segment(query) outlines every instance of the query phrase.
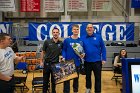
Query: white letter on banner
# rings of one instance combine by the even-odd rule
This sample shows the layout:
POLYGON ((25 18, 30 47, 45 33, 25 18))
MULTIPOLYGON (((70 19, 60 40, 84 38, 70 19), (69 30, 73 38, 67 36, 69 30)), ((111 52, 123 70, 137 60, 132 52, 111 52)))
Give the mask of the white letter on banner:
POLYGON ((0 31, 4 33, 8 33, 9 29, 9 23, 8 25, 7 23, 5 28, 4 24, 0 24, 0 31))
POLYGON ((109 41, 113 41, 113 37, 114 33, 108 33, 109 37, 109 41))
POLYGON ((64 38, 67 38, 68 36, 68 28, 69 24, 63 24, 64 30, 64 38))
POLYGON ((114 26, 116 26, 116 41, 120 41, 120 38, 123 37, 123 39, 121 41, 126 41, 126 35, 124 35, 124 33, 126 30, 126 25, 124 24, 120 24, 122 25, 118 24, 114 26), (122 30, 121 28, 122 26, 122 30))
POLYGON ((58 28, 60 33, 59 37, 61 37, 61 29, 59 25, 57 24, 53 24, 50 28, 49 34, 50 38, 54 37, 52 35, 52 31, 54 28, 54 27, 58 28))
MULTIPOLYGON (((40 41, 42 41, 41 34, 41 28, 44 27, 46 32, 47 30, 47 26, 44 24, 42 24, 38 26, 37 29, 37 39, 40 41)), ((44 40, 48 39, 47 38, 47 35, 45 35, 45 39, 44 40)))
MULTIPOLYGON (((104 41, 107 41, 106 36, 106 28, 109 27, 110 27, 110 28, 112 32, 112 25, 108 24, 107 23, 104 27, 103 25, 102 32, 102 37, 104 41)), ((109 37, 109 39, 112 39, 113 38, 113 34, 108 33, 109 37)))
POLYGON ((94 29, 94 33, 95 33, 99 32, 100 34, 99 29, 99 24, 97 25, 93 25, 94 29))

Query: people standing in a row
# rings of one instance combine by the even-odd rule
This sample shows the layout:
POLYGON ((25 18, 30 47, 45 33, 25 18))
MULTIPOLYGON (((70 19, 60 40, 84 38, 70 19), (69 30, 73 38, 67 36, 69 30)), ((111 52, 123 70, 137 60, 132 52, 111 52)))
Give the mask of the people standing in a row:
POLYGON ((82 38, 83 42, 84 49, 85 53, 85 62, 86 78, 86 93, 91 93, 92 84, 91 79, 91 74, 93 70, 94 74, 95 80, 95 86, 94 84, 95 90, 94 88, 95 93, 101 93, 101 75, 102 65, 105 64, 106 60, 106 48, 103 40, 101 36, 101 35, 94 33, 94 29, 93 24, 88 24, 86 29, 87 33, 87 35, 86 36, 82 38))
MULTIPOLYGON (((95 80, 95 93, 101 93, 101 76, 102 64, 104 64, 106 60, 106 49, 103 40, 101 36, 95 33, 94 34, 94 29, 92 24, 88 24, 87 27, 87 35, 81 39, 78 37, 79 31, 79 26, 77 25, 73 25, 72 28, 72 35, 64 40, 63 45, 63 50, 62 47, 62 42, 59 42, 58 44, 59 38, 59 29, 56 28, 52 30, 53 37, 51 40, 47 40, 44 42, 42 55, 41 59, 43 60, 44 58, 44 69, 43 76, 44 78, 43 93, 46 93, 48 89, 48 85, 50 74, 51 72, 52 89, 52 93, 56 93, 55 88, 55 83, 51 66, 51 64, 59 62, 59 56, 61 53, 61 49, 62 51, 63 61, 73 59, 75 63, 77 72, 78 73, 78 77, 73 79, 73 89, 74 93, 77 93, 78 91, 79 83, 78 78, 79 80, 79 75, 81 60, 84 56, 85 55, 85 59, 86 77, 86 93, 90 93, 92 85, 91 84, 91 74, 92 70, 94 72, 95 80), (82 54, 79 56, 77 55, 73 49, 73 47, 75 44, 80 45, 84 47, 85 54, 82 54), (56 45, 60 45, 59 47, 56 45)), ((63 92, 66 93, 70 93, 70 80, 64 82, 64 88, 63 92)), ((42 60, 41 65, 43 65, 43 61, 42 60)))
POLYGON ((0 33, 0 92, 3 93, 14 93, 14 85, 15 87, 14 78, 14 61, 19 62, 19 61, 24 59, 26 57, 22 56, 20 57, 16 56, 16 55, 10 46, 11 46, 12 42, 12 40, 9 34, 4 33, 0 33))

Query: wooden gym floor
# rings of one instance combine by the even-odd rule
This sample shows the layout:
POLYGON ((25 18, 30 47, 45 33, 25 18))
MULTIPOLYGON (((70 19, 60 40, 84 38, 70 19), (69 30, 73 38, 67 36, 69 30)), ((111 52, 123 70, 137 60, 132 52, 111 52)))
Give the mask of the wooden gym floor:
MULTIPOLYGON (((111 80, 111 79, 113 75, 113 71, 102 71, 102 93, 121 93, 120 89, 122 85, 118 82, 116 86, 115 80, 111 80)), ((30 72, 29 71, 27 80, 26 83, 27 87, 28 85, 29 91, 25 90, 24 93, 32 93, 32 83, 31 83, 33 78, 33 74, 34 73, 30 72)), ((84 75, 80 75, 79 80, 79 92, 77 93, 85 93, 85 77, 84 75)), ((59 84, 57 84, 56 87, 56 93, 63 93, 63 83, 59 84)), ((92 89, 91 93, 94 93, 94 76, 92 76, 92 87, 91 91, 92 89)), ((36 71, 35 76, 41 76, 42 74, 41 72, 37 72, 36 71)), ((70 93, 73 93, 72 83, 72 79, 71 81, 71 89, 70 93)), ((42 93, 42 91, 40 90, 38 90, 34 93, 42 93)), ((16 93, 20 93, 20 91, 18 91, 18 88, 16 93)), ((16 73, 17 75, 19 74, 17 73, 16 73)))

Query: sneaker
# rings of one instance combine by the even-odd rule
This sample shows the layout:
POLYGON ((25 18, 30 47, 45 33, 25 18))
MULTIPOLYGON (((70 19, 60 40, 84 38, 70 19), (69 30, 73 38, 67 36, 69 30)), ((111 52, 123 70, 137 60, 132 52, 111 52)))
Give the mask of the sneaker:
POLYGON ((84 93, 91 93, 91 89, 86 89, 86 92, 84 93))

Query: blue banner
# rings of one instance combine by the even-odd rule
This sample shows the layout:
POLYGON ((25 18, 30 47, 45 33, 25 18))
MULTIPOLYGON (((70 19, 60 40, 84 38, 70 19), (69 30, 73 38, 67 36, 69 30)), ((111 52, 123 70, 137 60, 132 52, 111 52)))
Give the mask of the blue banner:
MULTIPOLYGON (((43 23, 39 23, 31 22, 33 23, 29 23, 29 40, 34 41, 39 41, 37 40, 41 41, 43 40, 50 39, 52 36, 52 30, 55 26, 56 27, 60 30, 60 37, 65 38, 71 35, 72 33, 72 25, 74 24, 78 24, 80 28, 80 32, 79 37, 81 37, 85 35, 86 35, 86 27, 88 23, 89 22, 53 22, 43 23)), ((134 23, 115 22, 101 22, 99 23, 93 23, 94 28, 96 33, 101 34, 102 37, 104 41, 133 41, 134 39, 134 23)))
POLYGON ((14 23, 10 22, 0 22, 0 33, 11 33, 12 29, 12 24, 14 23))
POLYGON ((134 8, 140 8, 140 0, 131 0, 131 7, 134 8))

